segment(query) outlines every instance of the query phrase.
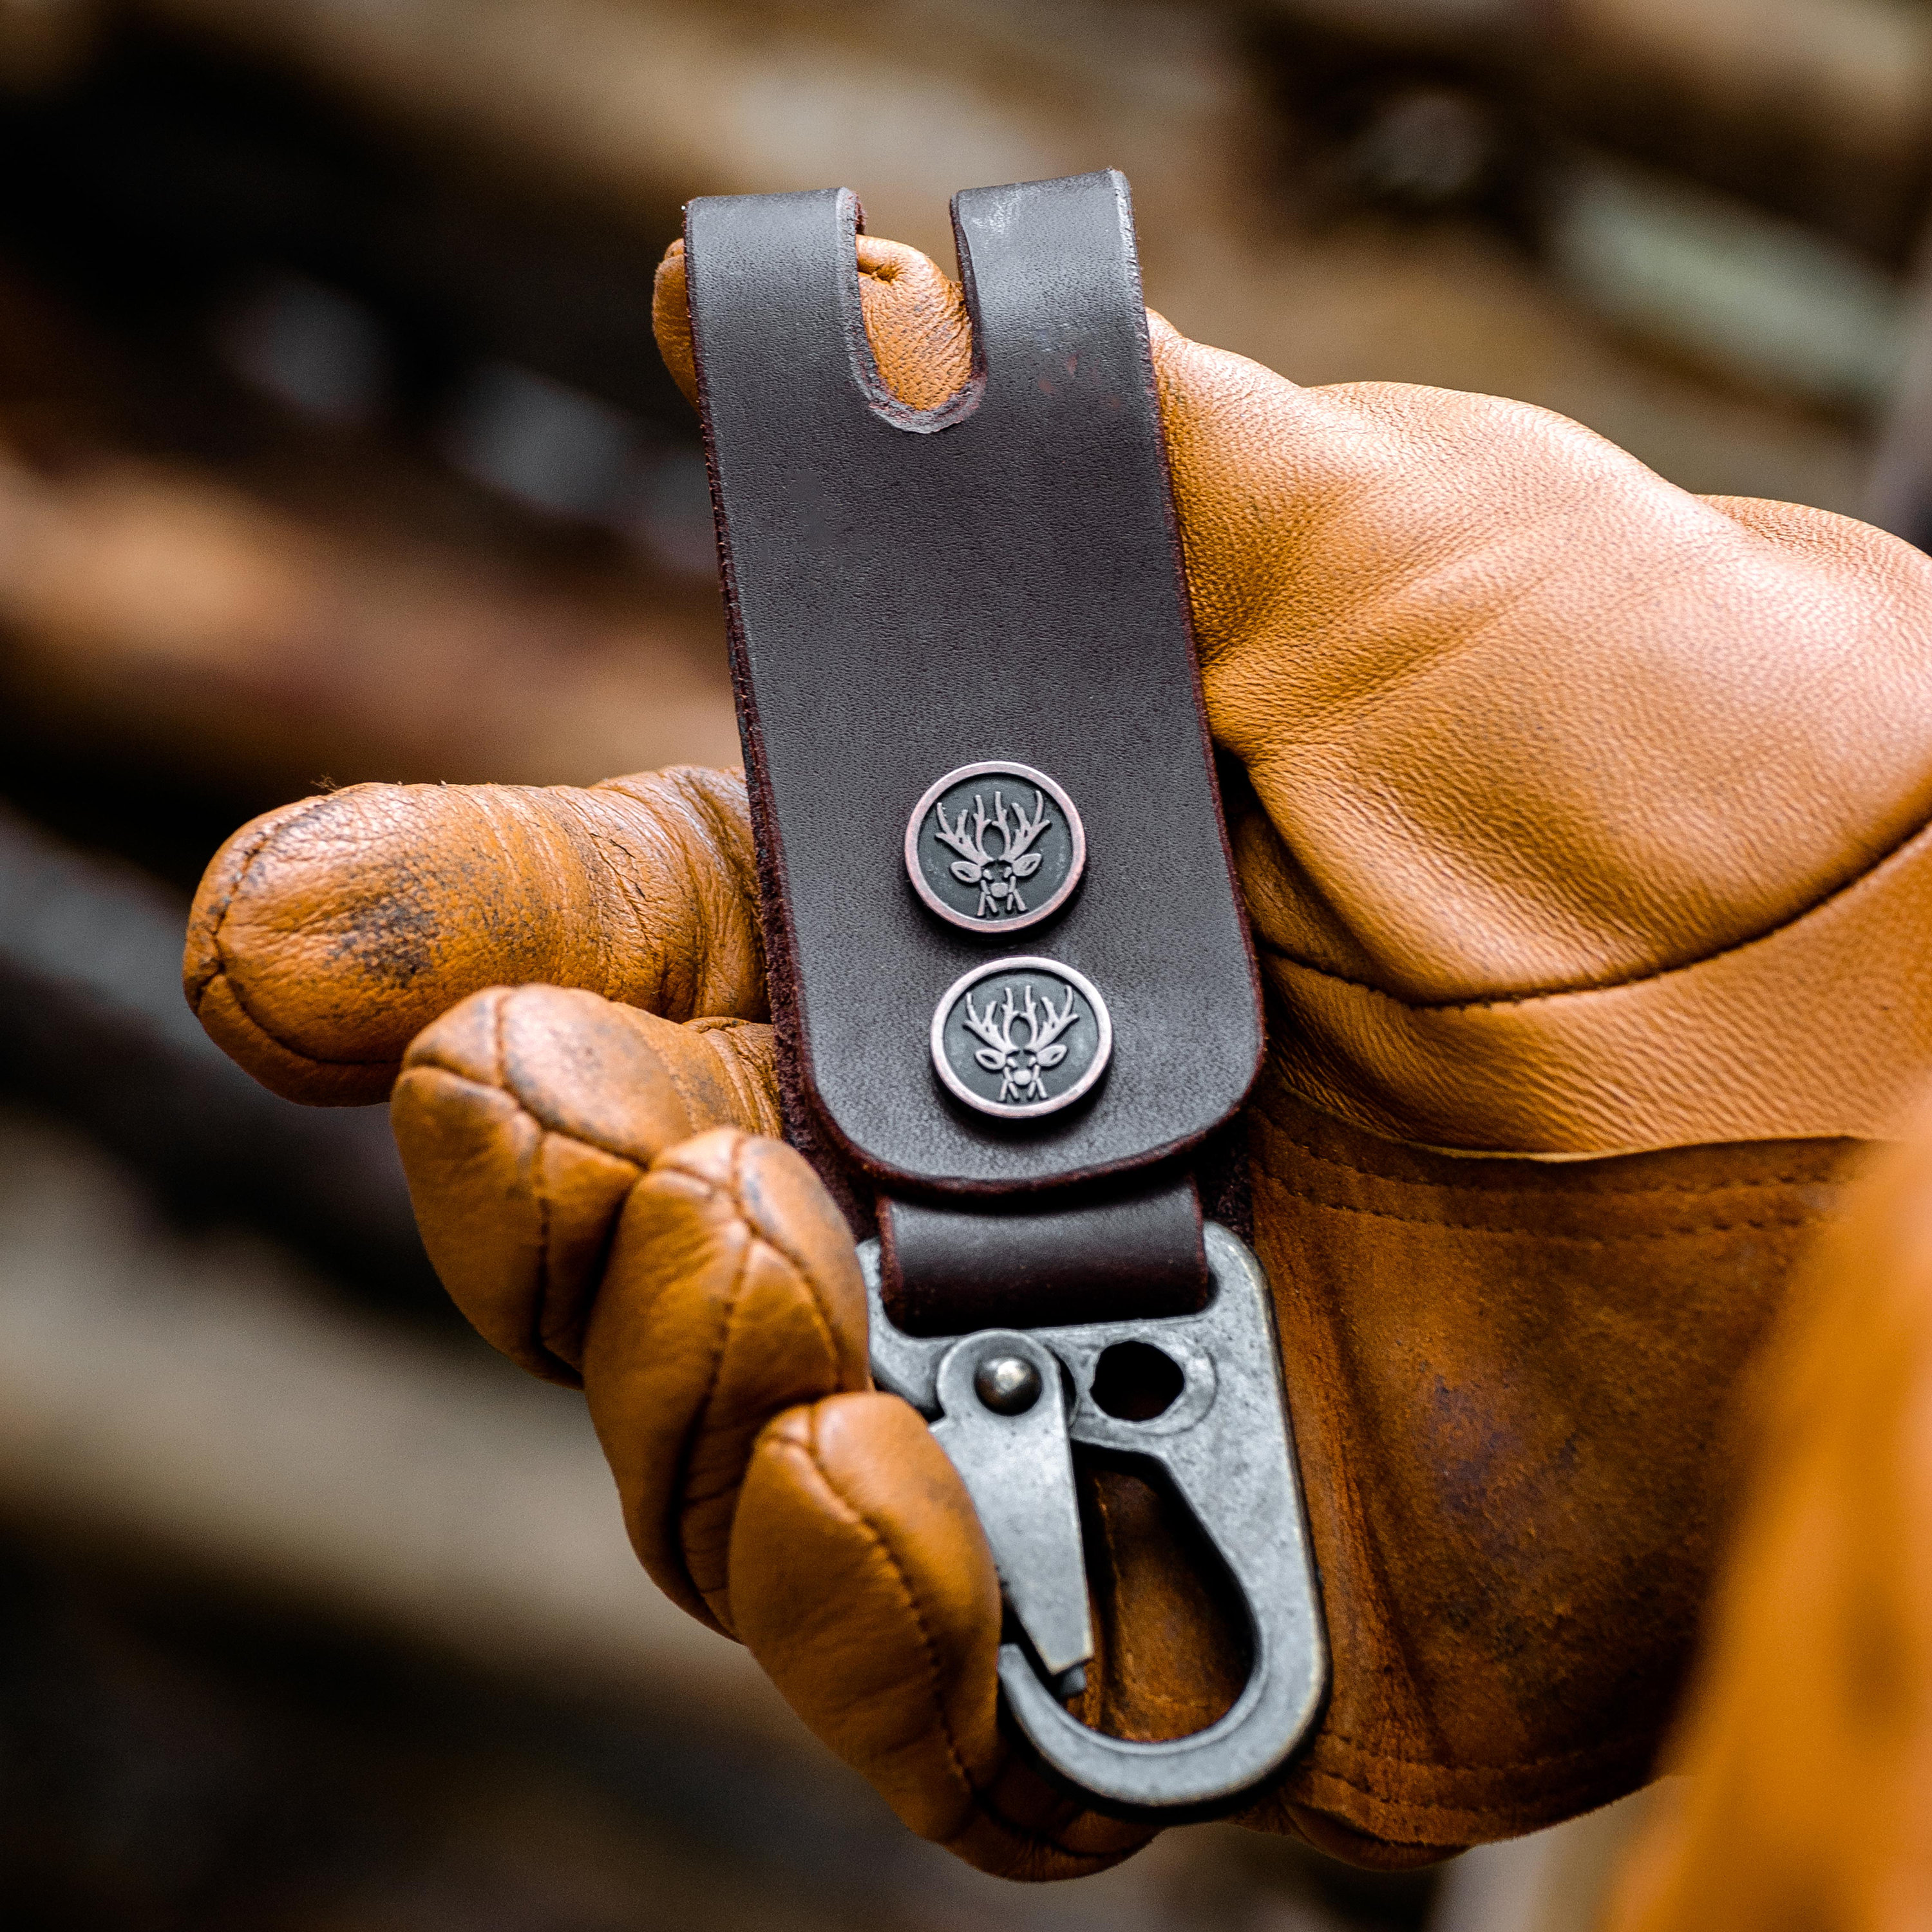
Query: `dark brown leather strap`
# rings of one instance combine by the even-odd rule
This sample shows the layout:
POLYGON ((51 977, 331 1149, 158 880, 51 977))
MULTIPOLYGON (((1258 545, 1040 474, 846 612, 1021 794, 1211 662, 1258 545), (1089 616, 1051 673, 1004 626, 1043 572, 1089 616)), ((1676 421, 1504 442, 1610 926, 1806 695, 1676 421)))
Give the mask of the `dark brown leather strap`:
POLYGON ((1136 1190, 1169 1196, 1175 1163, 1238 1108, 1258 1065, 1262 1029, 1253 967, 1224 836, 1202 712, 1124 182, 1110 173, 962 194, 953 215, 976 341, 974 377, 937 411, 910 412, 881 388, 860 319, 854 244, 859 210, 849 192, 699 200, 687 212, 688 282, 743 734, 760 854, 773 1009, 795 1090, 844 1157, 890 1196, 926 1205, 890 1215, 901 1264, 945 1289, 908 1287, 920 1309, 1005 1306, 1050 1247, 1057 1275, 1084 1243, 1088 1275, 1203 1279, 1195 1208, 1119 1210, 1136 1190), (1078 1199, 1078 1216, 1048 1232, 1054 1195, 1108 1179, 1114 1206, 1078 1199))
POLYGON ((1192 1177, 1181 1172, 1159 1186, 1139 1187, 1120 1198, 1015 1208, 992 1212, 883 1200, 878 1219, 894 1321, 914 1334, 956 1334, 969 1310, 973 1326, 1021 1328, 1192 1312, 1204 1304, 1207 1285, 1199 1202, 1192 1177))

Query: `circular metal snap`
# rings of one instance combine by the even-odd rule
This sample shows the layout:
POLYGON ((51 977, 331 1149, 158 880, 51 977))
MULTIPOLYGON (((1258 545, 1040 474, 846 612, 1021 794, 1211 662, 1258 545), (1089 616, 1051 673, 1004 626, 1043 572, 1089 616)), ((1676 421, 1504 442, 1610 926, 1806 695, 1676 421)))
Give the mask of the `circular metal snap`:
POLYGON ((943 995, 934 1011, 930 1035, 932 1061, 941 1081, 955 1096, 980 1112, 1012 1120, 1040 1117, 1071 1106, 1091 1090, 1106 1070, 1113 1046, 1111 1017, 1099 991, 1083 974, 1048 958, 1020 956, 996 961, 962 975, 943 995))
POLYGON ((1004 1416, 1017 1416, 1032 1408, 1041 1391, 1041 1378, 1036 1366, 1023 1356, 999 1356, 982 1361, 974 1372, 974 1390, 981 1402, 990 1411, 1004 1416))
POLYGON ((1006 760, 964 765, 942 777, 923 794, 908 820, 904 841, 905 863, 914 888, 928 908, 955 926, 972 931, 1010 932, 1036 926, 1058 911, 1075 891, 1084 868, 1086 843, 1081 819, 1066 792, 1049 777, 1030 766, 1006 760))

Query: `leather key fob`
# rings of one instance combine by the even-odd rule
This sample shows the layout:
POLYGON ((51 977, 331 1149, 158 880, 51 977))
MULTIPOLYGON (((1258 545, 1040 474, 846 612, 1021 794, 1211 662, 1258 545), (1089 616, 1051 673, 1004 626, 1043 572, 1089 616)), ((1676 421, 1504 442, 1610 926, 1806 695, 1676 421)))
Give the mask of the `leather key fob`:
POLYGON ((936 409, 913 410, 884 388, 861 320, 850 192, 699 200, 688 209, 686 259, 699 391, 713 488, 788 1131, 838 1192, 875 1212, 879 1240, 863 1241, 874 1379, 926 1414, 973 1498, 1000 1572, 1009 1620, 999 1672, 1006 1710, 1048 1769, 1096 1803, 1130 1814, 1223 1808, 1282 1765, 1311 1724, 1326 1685, 1327 1657, 1264 1278, 1233 1233, 1202 1221, 1195 1167, 1209 1138, 1232 1120, 1258 1070, 1263 1040, 1258 982, 1224 830, 1202 704, 1125 182, 1111 172, 962 193, 952 212, 975 353, 966 386, 936 409), (1115 1739, 1069 1714, 1094 1650, 1075 1473, 1075 1449, 1143 1464, 1186 1505, 1246 1621, 1250 1670, 1234 1707, 1205 1730, 1175 1740, 1115 1739), (1143 1414, 1108 1405, 1109 1366, 1136 1353, 1164 1367, 1165 1401, 1143 1414))

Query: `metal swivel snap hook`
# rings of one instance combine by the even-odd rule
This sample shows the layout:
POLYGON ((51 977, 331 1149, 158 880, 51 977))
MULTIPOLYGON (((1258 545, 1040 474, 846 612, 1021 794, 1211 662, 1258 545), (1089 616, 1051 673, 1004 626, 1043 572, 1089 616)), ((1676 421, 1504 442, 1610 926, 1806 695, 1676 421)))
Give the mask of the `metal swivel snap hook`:
POLYGON ((1281 1766, 1314 1723, 1328 1686, 1327 1647, 1264 1278, 1252 1254, 1227 1229, 1210 1222, 1204 1232, 1214 1292, 1207 1307, 1191 1316, 932 1338, 909 1336, 891 1323, 883 1306, 878 1242, 859 1248, 870 1303, 872 1370, 877 1384, 920 1408, 966 1484, 987 1534, 1008 1604, 1027 1642, 1001 1645, 998 1675, 1010 1715, 1048 1766, 1106 1807, 1129 1812, 1206 1809, 1238 1798, 1281 1766), (1062 1705, 1082 1688, 1093 1643, 1072 1462, 1072 1444, 1157 1464, 1230 1574, 1247 1618, 1251 1660, 1247 1682, 1231 1709, 1199 1732, 1155 1743, 1115 1739, 1080 1723, 1062 1705), (1095 1393, 1126 1348, 1157 1351, 1171 1399, 1139 1420, 1111 1414, 1095 1393))

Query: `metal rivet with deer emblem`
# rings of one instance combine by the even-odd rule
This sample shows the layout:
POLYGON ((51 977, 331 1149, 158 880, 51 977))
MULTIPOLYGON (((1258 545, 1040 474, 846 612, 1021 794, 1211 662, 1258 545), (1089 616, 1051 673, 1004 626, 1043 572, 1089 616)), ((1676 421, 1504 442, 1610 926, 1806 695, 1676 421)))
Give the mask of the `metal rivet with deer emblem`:
POLYGON ((1083 1098, 1100 1080, 1111 1056, 1113 1028, 1106 1003, 1088 977, 1060 963, 1042 957, 1022 956, 1000 959, 961 976, 940 999, 931 1026, 932 1055, 939 1078, 956 1098, 981 1112, 1002 1119, 1024 1120, 1056 1112, 1083 1098))
POLYGON ((1085 862, 1085 838, 1080 817, 1065 791, 1046 775, 1025 764, 989 760, 957 767, 928 788, 909 818, 904 841, 905 862, 914 887, 926 908, 956 927, 976 931, 1010 932, 1037 925, 1058 911, 1076 889, 1085 862))

